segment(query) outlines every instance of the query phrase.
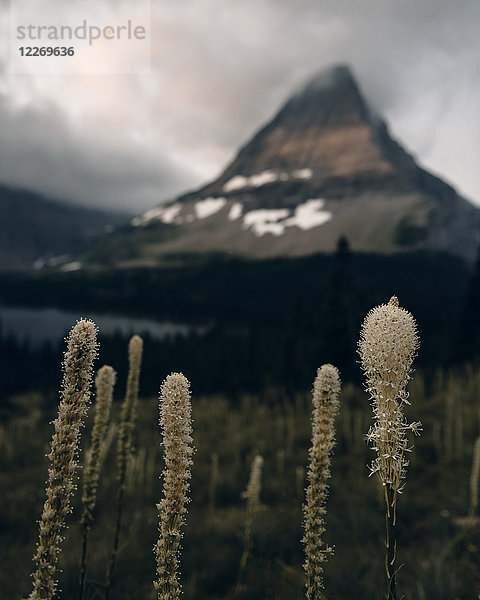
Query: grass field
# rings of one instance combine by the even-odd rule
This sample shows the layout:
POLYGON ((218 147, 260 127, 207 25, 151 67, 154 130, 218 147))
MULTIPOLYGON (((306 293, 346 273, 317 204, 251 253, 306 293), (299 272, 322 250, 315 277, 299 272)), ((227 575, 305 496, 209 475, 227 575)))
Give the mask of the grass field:
MULTIPOLYGON (((243 395, 238 401, 222 396, 196 397, 192 381, 195 453, 192 474, 192 488, 180 566, 185 599, 230 599, 237 578, 245 520, 245 501, 241 496, 247 485, 251 461, 257 453, 264 457, 260 509, 254 524, 252 550, 238 598, 292 600, 303 595, 302 507, 311 431, 311 396, 308 392, 288 395, 281 389, 270 389, 260 396, 243 395), (218 454, 218 477, 212 494, 211 472, 212 454, 218 454)), ((480 433, 479 373, 469 366, 455 372, 415 373, 409 387, 411 403, 406 418, 423 421, 423 435, 415 440, 405 491, 398 502, 398 564, 404 564, 398 575, 399 596, 419 600, 469 600, 479 595, 480 520, 474 519, 464 527, 471 500, 470 479, 474 441, 480 433)), ((334 556, 325 565, 325 587, 328 598, 364 600, 384 597, 384 503, 374 478, 369 478, 367 465, 373 456, 363 440, 372 419, 366 392, 347 383, 340 396, 341 408, 337 423, 337 445, 332 464, 331 492, 327 504, 327 541, 336 547, 334 556)), ((0 431, 0 489, 4 490, 0 513, 0 598, 23 598, 31 592, 32 559, 37 537, 36 523, 42 511, 48 462, 45 458, 52 432, 50 401, 38 394, 29 394, 12 398, 13 411, 4 417, 0 431)), ((111 598, 122 600, 154 597, 155 562, 152 548, 158 536, 157 504, 162 494, 160 475, 163 467, 158 422, 158 400, 140 399, 134 451, 129 468, 122 535, 111 598)), ((115 438, 120 406, 117 398, 107 439, 109 444, 90 541, 87 599, 100 598, 114 529, 115 467, 115 438)), ((78 492, 60 558, 62 598, 76 598, 82 537, 78 523, 80 504, 78 492)), ((87 445, 93 409, 83 434, 82 445, 87 445)))

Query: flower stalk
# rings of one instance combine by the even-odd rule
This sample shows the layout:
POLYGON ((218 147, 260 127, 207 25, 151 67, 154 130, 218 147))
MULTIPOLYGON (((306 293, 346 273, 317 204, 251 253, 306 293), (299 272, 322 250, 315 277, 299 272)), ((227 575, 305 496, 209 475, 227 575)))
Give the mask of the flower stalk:
POLYGON ((240 562, 239 575, 238 580, 240 583, 243 572, 246 566, 251 549, 252 543, 252 535, 254 522, 260 505, 261 478, 264 459, 261 455, 256 455, 253 460, 248 484, 246 490, 243 495, 247 500, 245 528, 244 535, 244 547, 240 562))
POLYGON ((54 422, 54 432, 48 457, 50 461, 46 491, 46 499, 39 525, 39 539, 34 559, 36 569, 33 576, 34 588, 28 600, 51 600, 57 591, 58 582, 55 576, 66 517, 71 511, 71 499, 76 488, 75 474, 78 466, 78 451, 81 428, 87 413, 93 374, 93 364, 97 354, 97 330, 93 321, 81 319, 71 330, 66 340, 67 345, 62 366, 63 376, 58 414, 54 422))
POLYGON ((83 598, 86 574, 86 562, 89 530, 93 519, 93 512, 96 504, 99 479, 104 456, 102 449, 109 419, 116 374, 112 367, 105 365, 99 369, 95 380, 96 394, 96 405, 95 418, 91 438, 91 446, 86 463, 82 496, 82 513, 80 521, 82 529, 82 554, 80 568, 79 600, 83 598))
POLYGON ((408 464, 406 453, 412 451, 408 446, 407 432, 412 431, 415 435, 421 432, 421 422, 408 423, 403 413, 403 406, 409 403, 406 388, 411 372, 411 366, 419 345, 419 341, 416 323, 411 313, 399 306, 397 297, 393 296, 387 305, 381 305, 372 309, 367 315, 362 326, 358 348, 363 370, 367 380, 366 388, 370 396, 373 412, 373 423, 367 435, 368 442, 377 455, 370 465, 370 475, 376 475, 383 488, 386 507, 386 556, 385 561, 387 580, 387 600, 396 600, 396 515, 397 497, 402 490, 408 464))
POLYGON ((304 536, 302 540, 305 548, 305 556, 304 569, 306 576, 306 600, 318 600, 323 598, 324 585, 323 580, 323 564, 333 552, 333 548, 327 546, 323 538, 325 527, 326 501, 328 493, 328 481, 331 477, 330 470, 332 452, 335 445, 335 418, 339 411, 339 397, 341 385, 338 369, 327 363, 318 369, 313 389, 312 438, 312 443, 309 453, 309 465, 307 475, 308 486, 306 492, 306 497, 303 509, 304 517, 304 536))
POLYGON ((163 496, 157 507, 159 515, 159 538, 154 548, 157 566, 157 577, 154 583, 158 600, 180 600, 181 586, 179 580, 179 561, 180 543, 182 535, 181 528, 185 525, 187 510, 186 506, 189 501, 188 493, 190 485, 192 458, 194 451, 192 435, 191 398, 189 382, 182 373, 172 373, 163 381, 160 392, 160 415, 159 422, 162 434, 164 451, 163 496))
POLYGON ((108 600, 112 583, 118 550, 122 520, 128 462, 132 451, 133 435, 136 419, 136 407, 138 399, 139 382, 143 348, 143 339, 135 334, 130 340, 128 348, 129 366, 125 398, 122 405, 120 425, 117 446, 117 477, 118 481, 117 500, 117 516, 111 556, 107 571, 105 591, 105 600, 108 600))

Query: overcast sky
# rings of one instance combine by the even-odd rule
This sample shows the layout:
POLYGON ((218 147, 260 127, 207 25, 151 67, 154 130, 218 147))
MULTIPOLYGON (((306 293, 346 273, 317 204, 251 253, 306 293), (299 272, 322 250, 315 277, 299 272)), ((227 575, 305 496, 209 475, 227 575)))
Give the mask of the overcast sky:
MULTIPOLYGON (((425 166, 440 175, 480 206, 480 0, 156 0, 151 22, 153 40, 151 73, 132 75, 80 75, 10 74, 4 34, 0 43, 0 181, 39 191, 62 200, 139 212, 216 176, 238 149, 308 77, 323 68, 339 62, 350 63, 367 99, 386 119, 394 136, 425 166)), ((115 14, 129 15, 129 3, 111 0, 115 14)), ((2 3, 1 28, 8 28, 8 6, 2 3)))

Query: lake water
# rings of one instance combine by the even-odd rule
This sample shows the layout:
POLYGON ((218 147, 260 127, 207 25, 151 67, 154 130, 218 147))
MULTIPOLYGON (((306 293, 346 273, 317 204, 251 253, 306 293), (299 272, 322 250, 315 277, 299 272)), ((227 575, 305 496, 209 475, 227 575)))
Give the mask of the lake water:
POLYGON ((156 339, 162 339, 169 335, 186 335, 193 329, 189 325, 167 322, 160 322, 148 319, 103 314, 92 312, 84 312, 66 311, 55 308, 24 308, 0 306, 0 328, 2 336, 14 335, 17 340, 28 341, 32 347, 37 347, 47 342, 56 344, 64 338, 79 318, 88 318, 94 321, 99 329, 100 334, 112 334, 117 331, 126 336, 135 334, 142 335, 146 333, 156 339))

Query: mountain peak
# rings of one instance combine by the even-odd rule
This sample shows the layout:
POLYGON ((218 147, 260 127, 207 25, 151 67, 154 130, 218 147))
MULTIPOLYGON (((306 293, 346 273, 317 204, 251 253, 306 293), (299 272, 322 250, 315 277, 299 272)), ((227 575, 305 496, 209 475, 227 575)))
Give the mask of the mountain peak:
POLYGON ((311 169, 313 182, 319 184, 331 178, 362 176, 375 173, 383 176, 394 171, 378 138, 377 127, 373 125, 370 110, 349 68, 345 65, 338 65, 318 73, 297 91, 284 105, 273 119, 252 138, 209 190, 214 193, 216 186, 218 191, 233 175, 249 176, 268 170, 288 170, 311 169))
POLYGON ((339 64, 319 71, 300 86, 296 93, 294 93, 287 104, 293 103, 316 96, 323 100, 325 96, 334 95, 355 95, 363 104, 357 84, 349 65, 339 64))
POLYGON ((301 89, 306 90, 322 90, 330 88, 338 88, 346 85, 353 86, 357 86, 351 70, 347 64, 337 64, 332 66, 322 69, 308 79, 301 89))
POLYGON ((340 65, 321 71, 305 83, 286 103, 273 122, 287 124, 291 127, 304 129, 315 125, 322 128, 368 122, 368 112, 366 103, 350 70, 346 65, 340 65))
POLYGON ((347 236, 354 251, 390 253, 421 249, 446 251, 473 259, 479 239, 480 211, 458 196, 452 188, 416 165, 414 160, 390 135, 384 122, 373 115, 350 69, 344 65, 338 65, 317 74, 296 91, 273 118, 253 136, 216 180, 201 188, 147 212, 132 221, 132 231, 126 234, 139 239, 139 245, 122 243, 122 248, 138 247, 134 254, 123 261, 124 265, 153 264, 168 257, 216 252, 259 258, 279 256, 295 256, 334 251, 339 237, 347 236))

